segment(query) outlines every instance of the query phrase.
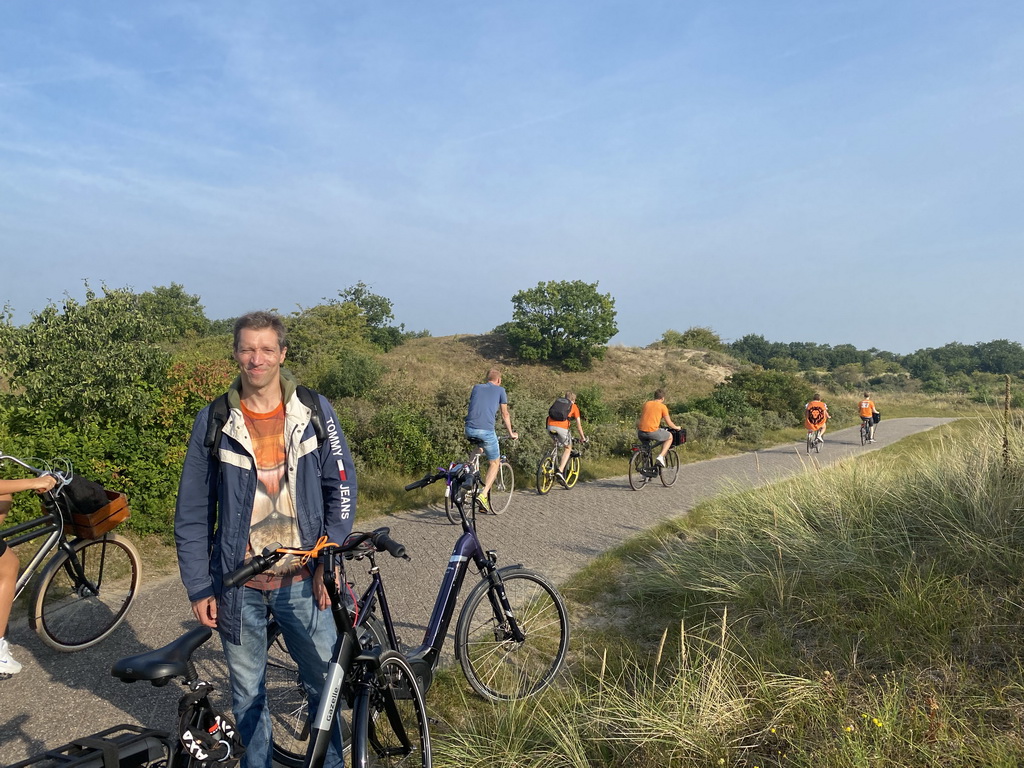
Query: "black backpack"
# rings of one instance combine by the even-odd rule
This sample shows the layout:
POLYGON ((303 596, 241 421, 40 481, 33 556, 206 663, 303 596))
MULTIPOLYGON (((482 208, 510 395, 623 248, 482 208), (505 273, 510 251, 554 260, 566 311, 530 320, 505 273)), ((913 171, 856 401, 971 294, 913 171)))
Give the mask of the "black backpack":
POLYGON ((554 421, 567 421, 572 407, 572 403, 569 399, 562 397, 558 397, 554 402, 549 409, 548 417, 554 421))
MULTIPOLYGON (((204 443, 214 461, 218 459, 219 446, 223 435, 223 427, 227 420, 230 409, 227 392, 218 397, 212 402, 208 419, 208 427, 204 443)), ((319 446, 326 440, 327 432, 322 413, 318 394, 307 387, 298 384, 296 388, 296 394, 301 402, 312 410, 311 420, 319 446)))

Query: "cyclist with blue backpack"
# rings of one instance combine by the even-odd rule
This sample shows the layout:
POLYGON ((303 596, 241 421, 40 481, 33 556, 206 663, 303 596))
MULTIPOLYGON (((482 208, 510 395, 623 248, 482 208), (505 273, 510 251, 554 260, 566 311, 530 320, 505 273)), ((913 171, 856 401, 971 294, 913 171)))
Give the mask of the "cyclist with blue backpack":
POLYGON ((550 407, 546 423, 546 428, 553 440, 564 448, 556 471, 554 476, 563 487, 569 487, 563 473, 571 455, 572 438, 570 432, 570 423, 575 418, 575 425, 581 441, 585 443, 586 439, 582 428, 580 412, 576 403, 576 394, 572 392, 566 392, 564 397, 558 397, 550 407))

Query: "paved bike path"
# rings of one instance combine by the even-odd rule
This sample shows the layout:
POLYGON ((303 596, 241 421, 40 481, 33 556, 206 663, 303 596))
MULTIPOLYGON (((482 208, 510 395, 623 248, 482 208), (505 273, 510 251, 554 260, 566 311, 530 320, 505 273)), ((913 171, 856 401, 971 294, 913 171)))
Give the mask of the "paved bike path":
MULTIPOLYGON (((478 529, 485 548, 498 550, 499 564, 520 563, 561 583, 599 554, 667 518, 684 514, 699 502, 725 490, 756 486, 883 447, 906 437, 953 420, 941 418, 887 419, 876 432, 877 444, 864 447, 859 444, 858 427, 828 433, 822 453, 808 459, 802 442, 682 466, 677 483, 669 489, 656 482, 639 492, 631 491, 625 476, 583 483, 568 491, 556 485, 546 497, 535 495, 532 477, 517 478, 520 488, 505 515, 479 517, 478 529)), ((112 663, 121 657, 162 646, 196 624, 177 576, 153 580, 144 574, 142 592, 128 619, 109 639, 90 649, 65 655, 46 647, 19 616, 12 618, 10 637, 16 658, 25 666, 21 674, 0 680, 0 766, 117 724, 132 723, 171 729, 181 688, 175 683, 156 689, 146 683, 124 684, 108 675, 112 663)), ((398 561, 384 555, 379 558, 403 642, 418 645, 459 528, 448 523, 443 510, 435 507, 406 512, 384 519, 357 521, 357 529, 389 524, 393 537, 406 545, 413 561, 398 561)), ((201 672, 224 690, 226 676, 216 635, 197 654, 201 672)), ((366 583, 357 565, 348 574, 359 583, 366 583)), ((463 590, 464 597, 476 581, 472 571, 463 590)))

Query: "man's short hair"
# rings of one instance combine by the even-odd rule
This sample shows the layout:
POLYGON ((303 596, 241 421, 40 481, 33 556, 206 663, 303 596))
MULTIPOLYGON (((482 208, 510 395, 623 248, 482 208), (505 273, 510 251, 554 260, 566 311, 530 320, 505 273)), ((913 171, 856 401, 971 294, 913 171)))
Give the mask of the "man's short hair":
POLYGON ((664 389, 658 388, 654 393, 653 399, 658 400, 665 398, 666 394, 664 389))
POLYGON ((870 397, 870 393, 868 392, 864 392, 863 396, 864 398, 868 398, 870 397))
POLYGON ((282 319, 274 313, 265 311, 253 311, 239 317, 234 324, 234 350, 238 349, 241 331, 246 329, 257 330, 272 329, 277 334, 279 346, 283 349, 287 347, 286 338, 286 330, 282 319))
POLYGON ((571 401, 571 402, 575 402, 577 397, 576 393, 569 391, 568 390, 565 394, 565 398, 571 401))
POLYGON ((491 368, 487 373, 486 381, 491 382, 496 382, 500 377, 500 371, 495 368, 491 368))
POLYGON ((812 399, 815 400, 819 400, 822 398, 821 397, 820 393, 815 393, 812 399))

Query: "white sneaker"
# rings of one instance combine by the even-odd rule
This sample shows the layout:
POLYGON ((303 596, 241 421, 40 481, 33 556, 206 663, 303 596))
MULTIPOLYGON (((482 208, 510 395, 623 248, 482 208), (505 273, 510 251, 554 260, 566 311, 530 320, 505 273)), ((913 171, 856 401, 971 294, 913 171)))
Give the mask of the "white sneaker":
POLYGON ((657 456, 656 461, 660 466, 665 467, 666 465, 665 460, 663 456, 657 456))
POLYGON ((22 665, 13 658, 10 653, 9 646, 5 638, 0 638, 0 674, 6 674, 11 675, 19 673, 22 669, 22 665))

